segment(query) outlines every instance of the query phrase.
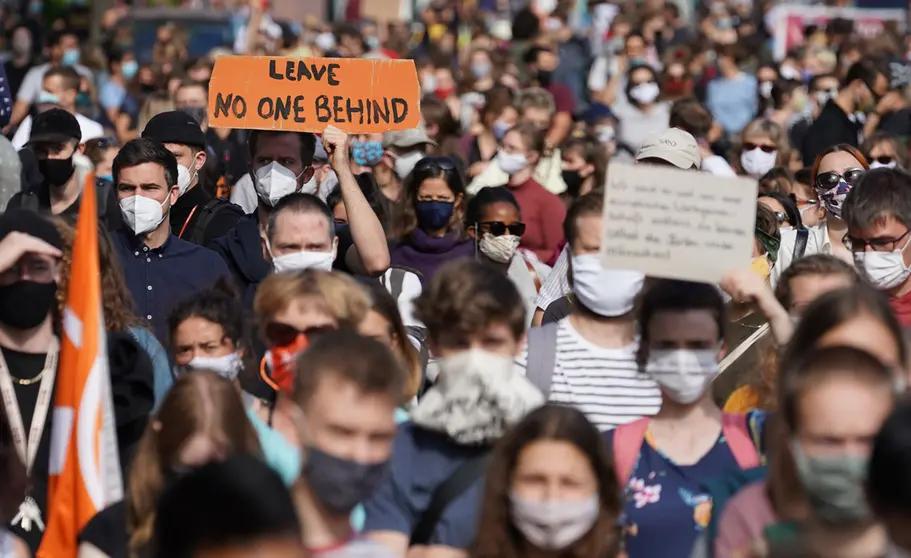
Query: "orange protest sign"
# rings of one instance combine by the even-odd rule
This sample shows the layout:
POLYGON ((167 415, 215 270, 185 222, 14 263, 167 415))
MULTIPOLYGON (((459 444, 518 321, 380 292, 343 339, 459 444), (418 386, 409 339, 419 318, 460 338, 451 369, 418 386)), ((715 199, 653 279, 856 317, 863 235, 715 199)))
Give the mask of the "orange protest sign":
POLYGON ((349 133, 368 133, 417 128, 420 124, 420 86, 413 60, 395 60, 237 56, 221 56, 216 59, 209 86, 209 125, 216 127, 269 130, 320 132, 329 124, 349 133))

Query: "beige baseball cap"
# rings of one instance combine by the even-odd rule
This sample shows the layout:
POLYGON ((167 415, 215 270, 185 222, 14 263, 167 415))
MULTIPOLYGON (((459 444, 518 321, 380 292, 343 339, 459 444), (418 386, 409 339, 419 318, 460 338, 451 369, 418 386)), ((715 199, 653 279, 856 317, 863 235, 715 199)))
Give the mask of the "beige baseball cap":
POLYGON ((698 145, 694 137, 690 134, 678 128, 669 128, 668 130, 649 136, 643 143, 636 155, 636 160, 641 161, 645 159, 661 159, 681 169, 687 170, 695 168, 699 169, 701 165, 701 157, 698 145))

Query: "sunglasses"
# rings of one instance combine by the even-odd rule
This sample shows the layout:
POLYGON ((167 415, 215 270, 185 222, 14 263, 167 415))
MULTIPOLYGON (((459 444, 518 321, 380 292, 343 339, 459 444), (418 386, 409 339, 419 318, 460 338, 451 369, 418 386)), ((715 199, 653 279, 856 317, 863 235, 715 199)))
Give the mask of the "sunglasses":
POLYGON ((312 340, 315 337, 335 330, 335 326, 321 326, 308 328, 301 330, 293 326, 279 322, 271 322, 264 327, 264 336, 269 346, 276 347, 281 347, 291 345, 302 335, 312 340))
POLYGON ((757 149, 757 148, 761 150, 766 153, 773 153, 778 149, 774 146, 766 145, 761 145, 747 142, 743 144, 743 151, 751 151, 757 149))
POLYGON ((847 169, 842 175, 836 172, 827 172, 818 174, 816 178, 816 184, 818 188, 824 189, 828 190, 838 185, 841 180, 844 180, 848 185, 853 186, 857 183, 866 170, 861 168, 847 169))
POLYGON ((892 163, 896 159, 891 156, 878 156, 880 157, 871 158, 871 163, 876 162, 883 165, 887 165, 892 163))
POLYGON ((526 228, 525 224, 521 222, 514 223, 508 225, 500 221, 494 221, 490 222, 479 222, 478 226, 485 226, 490 234, 494 236, 504 236, 507 232, 512 235, 521 237, 524 233, 526 228))
POLYGON ((415 165, 414 170, 417 171, 422 171, 435 168, 444 171, 451 171, 455 170, 455 163, 452 158, 444 156, 430 156, 422 159, 415 165))

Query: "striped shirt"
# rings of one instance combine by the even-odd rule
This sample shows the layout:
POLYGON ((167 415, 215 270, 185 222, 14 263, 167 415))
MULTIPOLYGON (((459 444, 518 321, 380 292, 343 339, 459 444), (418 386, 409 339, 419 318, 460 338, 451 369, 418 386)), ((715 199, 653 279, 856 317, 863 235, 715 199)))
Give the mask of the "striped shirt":
MULTIPOLYGON (((570 318, 565 318, 558 323, 555 366, 550 389, 549 402, 570 405, 583 412, 592 423, 602 431, 633 421, 644 416, 653 416, 661 405, 661 394, 654 381, 638 371, 635 359, 637 343, 621 348, 607 348, 599 347, 583 337, 570 323, 570 318)), ((528 357, 527 348, 516 362, 524 373, 528 357)))

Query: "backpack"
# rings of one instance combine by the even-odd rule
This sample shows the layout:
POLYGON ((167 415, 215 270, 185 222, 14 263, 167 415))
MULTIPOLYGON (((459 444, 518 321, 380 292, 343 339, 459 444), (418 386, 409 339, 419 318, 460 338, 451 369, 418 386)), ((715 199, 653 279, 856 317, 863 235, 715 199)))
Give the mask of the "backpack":
MULTIPOLYGON (((615 428, 613 434, 613 453, 615 468, 615 474, 621 487, 625 487, 636 466, 649 423, 651 417, 646 417, 615 428)), ((749 423, 749 414, 723 413, 722 432, 733 455, 741 470, 753 469, 760 465, 760 454, 749 423)))
POLYGON ((556 363, 557 342, 558 322, 553 322, 541 326, 529 329, 527 333, 527 344, 526 378, 542 392, 546 402, 549 398, 554 370, 556 363))
POLYGON ((803 257, 806 251, 809 234, 809 230, 805 228, 801 228, 796 231, 796 239, 792 257, 792 262, 803 257))
POLYGON ((214 218, 220 211, 233 205, 229 200, 221 198, 213 198, 203 206, 197 219, 189 235, 185 240, 194 244, 200 245, 204 245, 206 238, 206 230, 214 218))

